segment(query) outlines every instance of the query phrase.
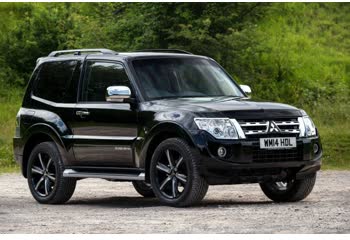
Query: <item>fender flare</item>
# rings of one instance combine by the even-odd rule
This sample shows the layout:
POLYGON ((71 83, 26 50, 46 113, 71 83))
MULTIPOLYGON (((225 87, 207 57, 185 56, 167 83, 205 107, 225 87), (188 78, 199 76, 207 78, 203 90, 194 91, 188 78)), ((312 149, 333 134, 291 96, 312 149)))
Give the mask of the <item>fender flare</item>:
POLYGON ((147 135, 143 142, 141 147, 142 151, 140 155, 139 164, 140 167, 146 169, 147 167, 149 155, 149 151, 151 143, 153 143, 157 136, 159 136, 163 134, 169 134, 177 136, 182 138, 187 141, 189 145, 194 147, 195 146, 195 142, 190 132, 183 127, 178 123, 177 122, 167 121, 168 122, 163 122, 159 123, 152 127, 152 129, 145 135, 147 135))
POLYGON ((47 124, 42 123, 38 124, 35 124, 28 128, 26 132, 23 134, 22 165, 21 167, 23 176, 26 177, 26 172, 27 164, 30 152, 26 152, 27 147, 31 148, 30 143, 31 145, 30 139, 34 136, 38 134, 45 135, 49 138, 56 144, 57 148, 61 155, 62 159, 65 165, 67 163, 68 153, 67 155, 67 150, 58 132, 51 126, 47 124))
POLYGON ((56 144, 65 149, 65 146, 60 135, 53 127, 48 124, 43 123, 33 124, 30 128, 26 129, 28 130, 24 133, 23 137, 25 145, 29 142, 28 141, 33 135, 38 134, 45 134, 49 136, 56 144))

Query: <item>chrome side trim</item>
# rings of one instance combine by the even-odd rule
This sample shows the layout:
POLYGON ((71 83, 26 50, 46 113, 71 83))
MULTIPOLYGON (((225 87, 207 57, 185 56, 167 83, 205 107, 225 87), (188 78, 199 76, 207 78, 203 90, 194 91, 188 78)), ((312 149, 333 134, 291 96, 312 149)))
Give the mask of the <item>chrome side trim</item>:
POLYGON ((103 136, 85 135, 66 135, 62 137, 66 139, 75 139, 92 140, 90 139, 97 140, 120 140, 131 141, 136 139, 136 137, 120 136, 103 136))
POLYGON ((31 98, 35 100, 45 104, 48 105, 59 108, 75 108, 76 104, 77 103, 59 103, 53 102, 49 100, 44 99, 33 95, 31 95, 31 98))
POLYGON ((123 180, 131 180, 129 181, 135 180, 144 181, 145 179, 145 173, 135 174, 127 174, 107 173, 87 172, 82 172, 76 171, 72 169, 65 169, 63 173, 63 177, 72 178, 100 178, 104 179, 123 180))

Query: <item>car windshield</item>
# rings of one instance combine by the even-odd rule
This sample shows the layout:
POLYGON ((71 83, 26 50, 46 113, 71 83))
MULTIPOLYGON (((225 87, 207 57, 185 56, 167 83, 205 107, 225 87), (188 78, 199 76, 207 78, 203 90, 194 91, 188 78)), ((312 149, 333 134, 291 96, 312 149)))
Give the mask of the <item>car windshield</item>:
POLYGON ((245 97, 228 75, 223 70, 220 66, 213 61, 201 58, 158 58, 156 59, 141 59, 133 61, 133 65, 138 77, 141 87, 149 100, 168 98, 202 97, 218 97, 222 96, 241 97, 245 97))

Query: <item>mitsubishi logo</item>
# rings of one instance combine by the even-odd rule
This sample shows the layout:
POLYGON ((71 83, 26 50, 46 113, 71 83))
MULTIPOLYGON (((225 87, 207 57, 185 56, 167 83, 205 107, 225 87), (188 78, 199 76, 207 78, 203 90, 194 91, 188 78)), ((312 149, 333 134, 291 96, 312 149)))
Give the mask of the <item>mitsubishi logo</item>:
POLYGON ((267 132, 271 133, 275 132, 279 133, 277 132, 280 132, 280 130, 276 123, 273 121, 269 121, 268 125, 268 129, 267 132))

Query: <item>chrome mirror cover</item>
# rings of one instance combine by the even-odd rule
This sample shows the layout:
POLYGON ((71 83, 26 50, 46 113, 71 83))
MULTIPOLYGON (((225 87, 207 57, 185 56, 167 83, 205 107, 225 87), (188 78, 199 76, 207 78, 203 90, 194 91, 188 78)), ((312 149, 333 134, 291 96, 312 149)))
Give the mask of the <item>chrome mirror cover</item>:
POLYGON ((126 99, 130 98, 131 94, 131 91, 129 87, 123 86, 111 86, 106 89, 106 101, 109 102, 122 102, 126 99))
POLYGON ((240 85, 240 87, 244 93, 250 97, 250 96, 252 92, 250 86, 246 85, 240 85))

